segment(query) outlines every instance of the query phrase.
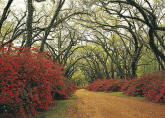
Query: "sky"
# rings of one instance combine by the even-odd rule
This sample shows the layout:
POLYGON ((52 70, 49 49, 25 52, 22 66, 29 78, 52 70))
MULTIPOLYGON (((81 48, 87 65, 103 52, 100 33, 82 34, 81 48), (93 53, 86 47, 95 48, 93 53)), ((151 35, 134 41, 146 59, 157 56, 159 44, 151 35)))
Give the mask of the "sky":
POLYGON ((26 7, 25 0, 14 0, 13 4, 12 5, 12 9, 17 10, 23 10, 24 11, 26 7))
MULTIPOLYGON (((23 12, 26 10, 26 1, 28 0, 14 0, 11 6, 12 11, 16 12, 14 13, 19 13, 20 11, 23 12)), ((52 4, 51 0, 46 0, 46 2, 38 2, 40 3, 36 2, 33 2, 33 4, 36 10, 37 9, 41 9, 43 4, 45 6, 47 10, 52 10, 53 6, 52 8, 52 4)), ((1 1, 2 1, 0 5, 1 9, 0 12, 2 12, 2 8, 3 10, 6 5, 8 1, 9 0, 0 0, 1 1)), ((64 4, 63 8, 67 8, 68 4, 67 6, 68 2, 67 4, 68 1, 66 0, 65 4, 64 4)))
MULTIPOLYGON (((14 11, 19 10, 20 10, 23 11, 21 10, 25 11, 26 9, 26 1, 24 0, 14 0, 11 6, 11 7, 14 11)), ((39 8, 41 5, 42 4, 44 3, 36 3, 35 1, 35 7, 39 8)), ((6 2, 9 0, 4 0, 6 2)), ((5 5, 6 5, 6 4, 5 3, 5 5)))

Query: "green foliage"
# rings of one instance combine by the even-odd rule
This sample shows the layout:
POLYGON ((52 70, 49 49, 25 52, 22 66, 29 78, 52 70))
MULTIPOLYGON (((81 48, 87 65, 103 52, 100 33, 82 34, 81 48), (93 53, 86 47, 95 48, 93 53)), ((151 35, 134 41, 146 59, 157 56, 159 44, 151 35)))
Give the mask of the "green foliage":
POLYGON ((82 86, 89 84, 88 83, 88 79, 87 81, 85 75, 81 74, 84 73, 80 70, 79 70, 77 71, 76 71, 72 77, 72 79, 71 79, 75 85, 82 86))
POLYGON ((159 69, 159 66, 155 58, 154 54, 150 51, 145 50, 144 49, 143 54, 140 60, 139 61, 138 66, 139 64, 137 71, 137 75, 140 76, 144 74, 150 73, 156 71, 160 70, 159 69))

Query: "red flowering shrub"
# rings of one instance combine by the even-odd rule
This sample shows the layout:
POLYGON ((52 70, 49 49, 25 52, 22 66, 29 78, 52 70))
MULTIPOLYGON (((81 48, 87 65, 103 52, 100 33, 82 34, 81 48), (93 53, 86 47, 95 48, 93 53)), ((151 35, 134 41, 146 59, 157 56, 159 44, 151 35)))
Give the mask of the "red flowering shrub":
POLYGON ((124 87, 121 87, 121 91, 125 93, 126 95, 133 96, 143 96, 144 95, 143 90, 143 86, 144 84, 141 80, 137 79, 133 79, 135 80, 131 80, 127 82, 122 86, 124 87))
POLYGON ((160 102, 164 102, 165 104, 165 79, 162 85, 162 89, 161 87, 160 93, 157 97, 156 95, 156 99, 158 97, 160 102))
POLYGON ((124 92, 127 91, 127 90, 129 87, 131 83, 131 80, 129 80, 125 81, 125 82, 121 87, 120 91, 124 92))
POLYGON ((143 76, 141 78, 142 81, 145 81, 144 91, 144 95, 147 99, 158 102, 163 102, 163 94, 161 94, 161 91, 163 91, 163 87, 164 85, 162 84, 164 80, 165 82, 165 73, 163 72, 157 72, 155 73, 143 76))
POLYGON ((165 74, 162 70, 162 72, 157 72, 150 74, 141 76, 141 77, 131 80, 113 79, 98 79, 96 80, 87 87, 85 87, 89 90, 95 91, 99 91, 114 92, 121 91, 127 95, 132 96, 143 96, 147 98, 147 99, 152 101, 161 102, 165 103, 165 74))
POLYGON ((165 73, 163 72, 156 72, 152 74, 144 75, 136 79, 130 80, 124 84, 121 88, 121 91, 125 93, 126 95, 135 96, 143 96, 147 98, 149 100, 150 100, 158 102, 164 102, 164 93, 161 91, 164 91, 164 83, 162 86, 163 81, 165 81, 165 73))
POLYGON ((21 117, 25 118, 27 117, 31 117, 31 115, 36 115, 39 110, 47 110, 49 105, 54 102, 54 100, 58 98, 57 93, 63 98, 67 98, 72 94, 75 89, 73 85, 66 79, 62 76, 63 72, 63 67, 54 63, 51 59, 46 57, 45 54, 37 53, 33 50, 31 51, 27 49, 23 49, 21 52, 17 50, 11 50, 4 48, 0 50, 0 117, 8 117, 12 118, 17 117, 21 117))
POLYGON ((105 86, 106 80, 104 79, 98 79, 96 80, 86 88, 89 90, 96 91, 105 91, 105 86))
POLYGON ((102 91, 111 92, 120 91, 121 87, 124 83, 126 81, 119 79, 98 79, 96 80, 86 88, 89 90, 96 91, 102 91))
POLYGON ((127 80, 118 79, 114 79, 116 80, 108 80, 110 81, 109 84, 107 82, 106 90, 104 91, 111 92, 116 92, 120 91, 122 86, 126 81, 127 80))
POLYGON ((62 80, 60 84, 59 82, 56 86, 52 86, 53 90, 52 91, 52 95, 54 99, 68 99, 74 92, 77 88, 74 84, 70 83, 72 82, 64 78, 63 82, 62 80), (60 85, 62 86, 59 86, 60 85))

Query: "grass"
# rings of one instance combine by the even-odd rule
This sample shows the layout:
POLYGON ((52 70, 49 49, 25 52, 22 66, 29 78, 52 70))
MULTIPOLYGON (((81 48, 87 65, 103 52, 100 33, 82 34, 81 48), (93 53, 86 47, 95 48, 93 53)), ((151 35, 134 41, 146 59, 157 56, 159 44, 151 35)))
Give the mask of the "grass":
POLYGON ((144 97, 138 97, 128 96, 126 95, 122 92, 110 92, 112 93, 104 92, 100 92, 103 93, 108 94, 114 96, 119 96, 124 97, 131 98, 139 100, 144 100, 146 98, 144 97))
POLYGON ((72 101, 77 98, 75 97, 77 96, 73 96, 69 99, 65 100, 57 100, 54 106, 53 104, 49 109, 49 110, 45 112, 41 112, 37 114, 38 115, 33 118, 64 118, 67 110, 71 102, 72 101))

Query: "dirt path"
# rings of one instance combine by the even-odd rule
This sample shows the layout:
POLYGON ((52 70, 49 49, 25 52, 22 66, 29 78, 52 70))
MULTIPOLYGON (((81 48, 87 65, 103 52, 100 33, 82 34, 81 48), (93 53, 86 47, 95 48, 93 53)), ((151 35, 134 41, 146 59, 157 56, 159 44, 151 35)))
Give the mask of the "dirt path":
POLYGON ((125 97, 112 96, 108 94, 93 92, 92 92, 85 90, 78 90, 75 94, 77 97, 77 99, 73 102, 68 111, 66 118, 165 118, 165 105, 154 103, 147 101, 142 101, 129 98, 125 97))

